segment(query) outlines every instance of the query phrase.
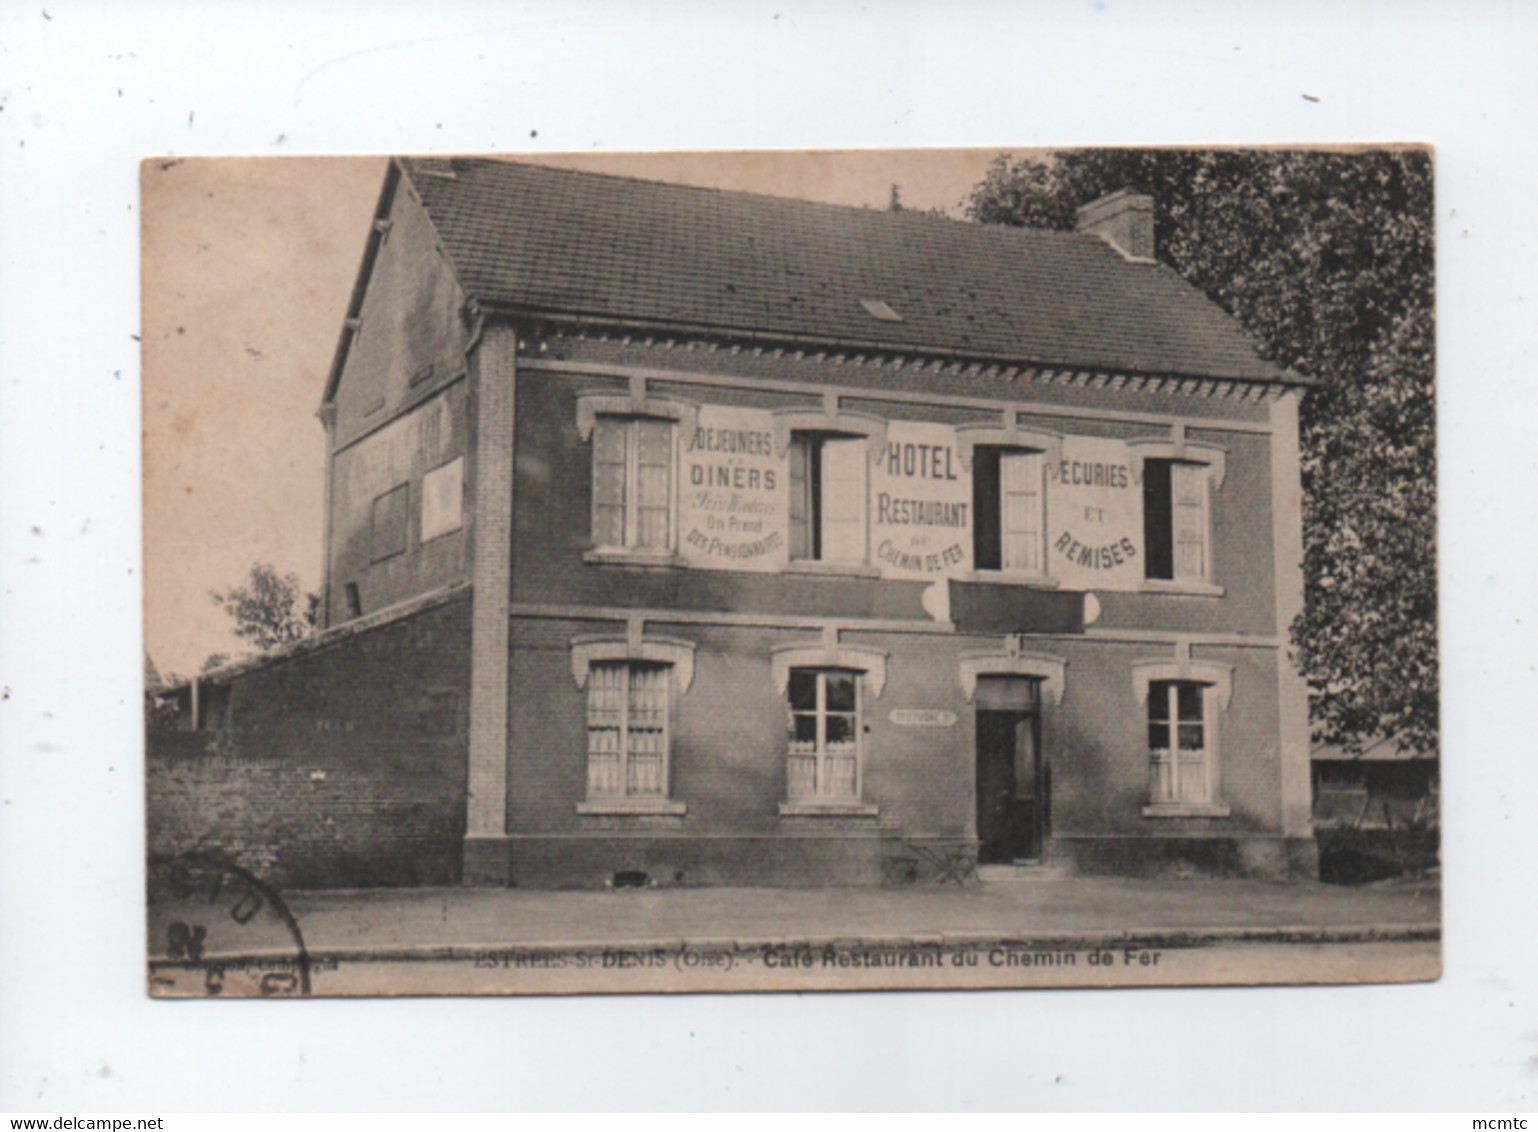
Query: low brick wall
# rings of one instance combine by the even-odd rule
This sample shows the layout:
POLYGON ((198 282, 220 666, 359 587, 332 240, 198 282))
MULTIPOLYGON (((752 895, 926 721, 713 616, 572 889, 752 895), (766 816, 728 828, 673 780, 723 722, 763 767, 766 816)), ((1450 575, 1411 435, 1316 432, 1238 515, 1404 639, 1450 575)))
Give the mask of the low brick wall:
POLYGON ((147 767, 149 851, 158 857, 193 851, 221 853, 280 888, 333 888, 458 884, 464 821, 464 786, 422 765, 418 753, 394 745, 373 751, 368 761, 304 758, 292 760, 225 754, 204 734, 178 734, 152 741, 147 767))
POLYGON ((280 888, 334 888, 456 884, 460 881, 465 817, 468 710, 468 599, 459 599, 350 636, 311 652, 282 658, 221 680, 223 707, 210 731, 152 731, 148 734, 146 777, 149 852, 163 857, 191 851, 221 853, 280 888))

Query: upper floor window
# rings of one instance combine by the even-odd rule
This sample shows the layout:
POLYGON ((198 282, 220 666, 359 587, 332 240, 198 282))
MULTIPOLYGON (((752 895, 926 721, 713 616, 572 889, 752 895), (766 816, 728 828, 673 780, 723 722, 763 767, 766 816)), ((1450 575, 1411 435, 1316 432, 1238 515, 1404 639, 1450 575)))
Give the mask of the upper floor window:
POLYGON ((1151 579, 1202 582, 1210 581, 1209 499, 1209 468, 1206 464, 1168 459, 1149 459, 1143 465, 1145 558, 1146 576, 1151 579))
POLYGON ((787 689, 790 713, 790 724, 787 775, 787 796, 793 801, 855 801, 861 796, 860 672, 836 669, 792 668, 789 674, 787 689))
POLYGON ((1191 681, 1156 681, 1148 685, 1148 740, 1150 752, 1151 802, 1154 806, 1204 804, 1213 802, 1213 765, 1215 757, 1212 729, 1208 720, 1207 699, 1208 685, 1191 681))
POLYGON ((797 431, 792 434, 789 449, 789 550, 791 559, 854 564, 864 564, 867 554, 867 438, 845 434, 797 431))
POLYGON ((620 800, 664 800, 668 793, 670 665, 629 661, 593 662, 588 675, 587 735, 588 741, 587 794, 589 801, 620 800))
POLYGON ((672 454, 675 423, 670 420, 639 417, 597 416, 593 426, 593 460, 592 537, 598 549, 667 551, 672 545, 672 454))
POLYGON ((370 540, 372 561, 376 562, 403 553, 407 548, 409 520, 409 484, 403 483, 375 498, 372 507, 370 540))
POLYGON ((1045 510, 1043 453, 1037 451, 989 445, 976 447, 973 459, 974 537, 974 563, 977 570, 998 570, 1034 574, 1044 574, 1045 510))

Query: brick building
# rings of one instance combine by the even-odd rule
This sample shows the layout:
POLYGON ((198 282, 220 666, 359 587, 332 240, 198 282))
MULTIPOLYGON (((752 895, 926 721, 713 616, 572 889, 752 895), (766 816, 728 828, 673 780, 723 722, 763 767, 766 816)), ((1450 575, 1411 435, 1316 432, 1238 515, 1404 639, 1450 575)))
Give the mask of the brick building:
POLYGON ((295 786, 271 806, 308 806, 312 821, 270 850, 311 883, 456 882, 550 887, 620 883, 875 884, 898 868, 1053 860, 1090 872, 1183 867, 1274 875, 1313 871, 1306 688, 1286 657, 1287 627, 1302 603, 1297 377, 1264 362, 1234 322, 1155 258, 1151 200, 1122 192, 1081 209, 1078 233, 1017 230, 480 160, 402 159, 391 162, 321 410, 329 445, 324 632, 284 654, 218 671, 184 693, 190 715, 244 753, 289 768, 295 786))

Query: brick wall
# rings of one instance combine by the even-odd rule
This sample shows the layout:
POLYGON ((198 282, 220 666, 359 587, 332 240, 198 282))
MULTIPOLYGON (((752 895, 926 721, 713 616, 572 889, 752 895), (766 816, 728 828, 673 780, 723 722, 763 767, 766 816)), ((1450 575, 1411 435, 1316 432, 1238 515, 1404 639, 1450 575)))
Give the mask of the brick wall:
MULTIPOLYGON (((280 888, 336 888, 457 884, 463 817, 463 789, 411 759, 409 751, 382 752, 378 764, 361 765, 336 759, 229 756, 217 753, 216 743, 190 757, 171 757, 163 750, 153 751, 147 762, 150 854, 164 856, 193 851, 222 853, 280 888)), ((206 740, 202 735, 178 734, 176 740, 206 740)))
POLYGON ((462 509, 458 528, 424 539, 424 479, 429 474, 468 454, 467 382, 457 381, 397 420, 334 456, 331 472, 331 502, 328 557, 328 623, 335 626, 350 619, 346 586, 355 586, 364 616, 437 589, 467 580, 468 511, 462 509), (402 549, 382 558, 374 544, 374 502, 387 492, 404 488, 406 527, 402 549))
POLYGON ((228 715, 216 731, 149 733, 147 753, 147 807, 149 850, 153 856, 205 850, 224 853, 281 888, 326 888, 458 884, 465 819, 465 746, 468 727, 468 595, 343 639, 312 653, 284 659, 230 678, 228 715))

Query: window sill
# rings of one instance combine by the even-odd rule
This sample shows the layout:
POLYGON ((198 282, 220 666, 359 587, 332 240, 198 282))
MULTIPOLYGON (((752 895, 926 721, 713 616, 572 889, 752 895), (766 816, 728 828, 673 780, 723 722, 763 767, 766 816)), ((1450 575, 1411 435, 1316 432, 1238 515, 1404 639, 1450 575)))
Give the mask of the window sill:
POLYGON ((1057 578, 1046 575, 1004 570, 976 570, 960 577, 956 580, 969 583, 1025 586, 1037 588, 1057 588, 1061 585, 1057 578))
POLYGON ((811 575, 850 576, 868 578, 880 578, 880 571, 864 563, 842 563, 803 559, 790 561, 786 567, 787 573, 798 573, 811 575))
POLYGON ((1226 818, 1230 816, 1230 809, 1227 805, 1212 803, 1154 803, 1142 807, 1142 815, 1147 818, 1226 818))
POLYGON ((659 568, 678 568, 684 565, 683 560, 672 551, 643 551, 619 549, 593 549, 584 553, 582 561, 592 564, 608 564, 641 566, 659 568))
POLYGON ((1224 587, 1205 582, 1194 580, 1145 579, 1141 584, 1139 592, 1212 597, 1223 597, 1226 591, 1224 587))
POLYGON ((587 815, 685 815, 686 803, 669 799, 616 799, 594 799, 577 803, 576 810, 578 814, 587 815))
POLYGON ((431 535, 423 535, 418 545, 421 546, 426 546, 431 543, 458 533, 463 529, 463 523, 461 522, 453 527, 436 533, 431 535))
POLYGON ((783 817, 873 817, 879 816, 879 808, 875 805, 851 800, 847 801, 802 800, 782 801, 779 805, 779 814, 783 817))

